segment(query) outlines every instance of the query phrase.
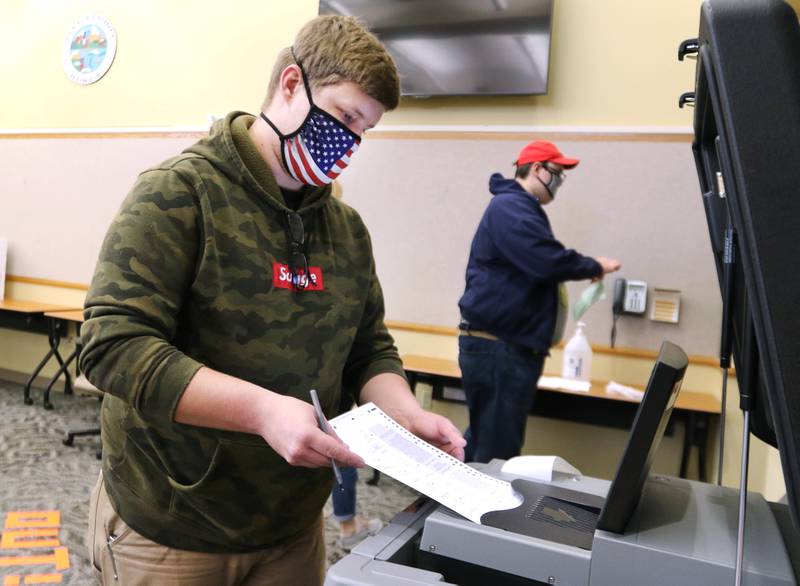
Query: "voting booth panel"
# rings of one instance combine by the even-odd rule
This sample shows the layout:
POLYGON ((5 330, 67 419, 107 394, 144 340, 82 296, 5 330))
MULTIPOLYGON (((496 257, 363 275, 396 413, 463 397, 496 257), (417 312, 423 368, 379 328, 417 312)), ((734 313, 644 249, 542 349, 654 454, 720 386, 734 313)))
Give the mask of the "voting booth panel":
MULTIPOLYGON (((570 493, 582 493, 585 504, 600 501, 620 512, 609 523, 596 523, 586 543, 521 529, 543 512, 526 500, 516 523, 476 524, 435 503, 419 503, 398 515, 384 531, 363 543, 329 571, 325 584, 574 584, 604 586, 625 584, 674 585, 740 584, 759 585, 797 584, 798 533, 788 519, 800 520, 800 374, 798 320, 794 313, 800 304, 797 251, 800 247, 800 200, 795 193, 800 181, 800 33, 796 12, 779 0, 706 0, 701 10, 699 37, 681 47, 682 54, 697 51, 695 138, 693 146, 724 308, 722 359, 729 347, 734 357, 745 412, 752 413, 751 431, 779 449, 787 486, 788 505, 769 503, 760 495, 720 486, 648 474, 648 454, 658 445, 660 422, 670 409, 670 395, 652 391, 665 355, 662 349, 614 482, 564 474, 545 484, 549 496, 556 494, 545 513, 562 524, 581 523, 585 518, 562 505, 570 493), (746 510, 747 523, 737 541, 737 524, 746 510), (621 494, 632 500, 633 508, 620 507, 621 494)), ((520 481, 503 473, 501 460, 474 467, 519 487, 520 481)))
POLYGON ((723 297, 723 354, 732 350, 744 407, 752 412, 751 429, 756 436, 779 449, 789 502, 796 527, 800 525, 800 365, 800 339, 796 309, 800 303, 800 260, 795 252, 800 248, 800 198, 796 197, 800 178, 800 46, 800 29, 795 11, 787 4, 774 0, 759 0, 744 2, 706 2, 702 11, 697 68, 694 150, 716 266, 723 297))

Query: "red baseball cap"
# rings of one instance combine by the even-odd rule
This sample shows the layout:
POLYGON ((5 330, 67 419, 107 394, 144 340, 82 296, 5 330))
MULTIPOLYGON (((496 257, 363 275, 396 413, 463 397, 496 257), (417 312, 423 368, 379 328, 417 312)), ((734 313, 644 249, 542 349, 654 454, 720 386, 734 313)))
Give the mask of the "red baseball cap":
POLYGON ((553 143, 546 141, 533 141, 524 147, 521 151, 515 163, 518 166, 534 162, 552 162, 560 165, 567 169, 575 167, 580 163, 579 159, 568 158, 563 155, 553 143))

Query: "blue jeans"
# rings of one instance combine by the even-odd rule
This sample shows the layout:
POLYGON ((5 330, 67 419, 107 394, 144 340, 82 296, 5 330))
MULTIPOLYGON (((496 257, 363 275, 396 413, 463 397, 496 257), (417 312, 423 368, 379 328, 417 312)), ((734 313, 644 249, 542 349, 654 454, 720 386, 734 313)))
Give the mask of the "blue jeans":
POLYGON ((340 522, 347 521, 355 517, 356 509, 356 485, 358 477, 357 468, 341 468, 342 484, 341 489, 335 482, 331 492, 334 518, 340 522))
POLYGON ((462 335, 459 338, 459 364, 462 374, 462 381, 468 405, 470 423, 466 433, 465 461, 488 462, 494 458, 506 459, 519 455, 524 441, 527 418, 532 407, 539 377, 542 371, 545 355, 516 344, 462 335))

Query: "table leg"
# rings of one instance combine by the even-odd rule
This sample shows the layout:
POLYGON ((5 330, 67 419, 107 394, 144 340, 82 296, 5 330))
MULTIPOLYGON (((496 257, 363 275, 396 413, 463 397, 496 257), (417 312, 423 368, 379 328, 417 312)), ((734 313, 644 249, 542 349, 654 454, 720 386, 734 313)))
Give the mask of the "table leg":
POLYGON ((680 478, 686 478, 687 476, 689 459, 691 447, 694 443, 694 434, 696 426, 696 413, 690 411, 685 414, 684 423, 685 430, 684 439, 681 462, 680 465, 680 478))
MULTIPOLYGON (((52 388, 58 379, 62 374, 66 374, 68 382, 69 380, 69 376, 68 369, 73 360, 78 356, 80 349, 79 345, 75 349, 60 366, 58 370, 50 380, 44 392, 44 408, 47 410, 52 410, 53 406, 50 400, 50 393, 52 388)), ((67 393, 66 387, 64 392, 67 393)))
POLYGON ((58 356, 59 363, 63 363, 57 350, 60 339, 58 328, 55 319, 50 319, 48 323, 48 340, 50 345, 50 349, 40 363, 36 367, 27 381, 24 387, 24 404, 28 405, 32 405, 33 401, 30 395, 32 383, 47 363, 54 355, 58 356))
POLYGON ((693 436, 698 447, 699 479, 702 483, 707 481, 707 476, 706 472, 707 468, 707 449, 710 424, 710 416, 706 413, 696 415, 696 428, 693 436))

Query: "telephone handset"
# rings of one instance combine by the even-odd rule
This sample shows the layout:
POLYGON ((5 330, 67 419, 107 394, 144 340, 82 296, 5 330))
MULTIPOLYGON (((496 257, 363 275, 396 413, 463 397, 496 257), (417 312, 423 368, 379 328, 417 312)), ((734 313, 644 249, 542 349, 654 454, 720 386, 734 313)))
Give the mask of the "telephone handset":
POLYGON ((647 301, 647 283, 643 281, 630 280, 619 278, 615 282, 613 302, 613 312, 615 316, 622 315, 642 315, 645 313, 647 301))
POLYGON ((619 278, 615 280, 612 307, 612 312, 615 317, 622 314, 623 308, 625 289, 625 279, 619 278))
POLYGON ((647 283, 643 281, 630 280, 619 278, 615 280, 613 300, 612 306, 613 318, 610 344, 612 348, 615 346, 617 321, 620 315, 642 315, 645 313, 647 301, 647 283))

